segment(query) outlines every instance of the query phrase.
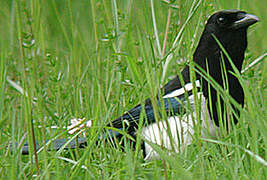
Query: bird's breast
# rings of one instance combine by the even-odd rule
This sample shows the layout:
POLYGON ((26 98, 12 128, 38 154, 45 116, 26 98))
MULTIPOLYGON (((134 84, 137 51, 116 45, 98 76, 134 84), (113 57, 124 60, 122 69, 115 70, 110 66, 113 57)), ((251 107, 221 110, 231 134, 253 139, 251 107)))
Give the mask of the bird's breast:
POLYGON ((210 136, 214 137, 216 134, 217 127, 215 127, 214 122, 210 118, 207 108, 206 101, 202 93, 200 92, 196 95, 198 95, 199 104, 200 109, 195 106, 196 103, 194 99, 194 95, 189 96, 187 101, 190 105, 191 112, 187 112, 186 114, 179 116, 179 115, 168 117, 167 119, 144 126, 141 134, 144 140, 144 149, 146 157, 144 158, 147 160, 158 159, 159 157, 158 153, 150 146, 148 142, 155 144, 172 151, 177 152, 183 152, 185 147, 191 144, 193 140, 195 131, 197 127, 196 125, 201 124, 201 136, 203 137, 210 136), (199 121, 196 117, 196 110, 199 109, 201 119, 199 121))

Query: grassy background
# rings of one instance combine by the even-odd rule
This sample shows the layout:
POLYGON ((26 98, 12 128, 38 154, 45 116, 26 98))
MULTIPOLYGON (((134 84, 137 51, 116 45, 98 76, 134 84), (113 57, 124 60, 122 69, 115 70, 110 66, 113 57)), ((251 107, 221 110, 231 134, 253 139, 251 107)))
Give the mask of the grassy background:
POLYGON ((157 92, 156 87, 162 86, 182 68, 178 63, 191 58, 208 16, 220 9, 241 9, 254 14, 262 21, 248 30, 248 47, 244 67, 267 51, 266 23, 266 12, 267 2, 260 0, 249 1, 217 0, 195 1, 187 0, 173 1, 169 4, 163 1, 135 0, 92 0, 88 1, 52 0, 0 0, 0 124, 1 128, 0 141, 0 177, 4 179, 17 178, 61 178, 142 179, 197 179, 266 179, 266 144, 267 140, 266 127, 266 63, 262 62, 244 73, 242 77, 246 85, 246 105, 237 128, 224 138, 212 143, 193 143, 185 153, 168 156, 163 152, 161 161, 144 162, 139 151, 133 152, 128 148, 123 152, 104 144, 95 147, 94 140, 100 128, 89 130, 88 147, 82 150, 53 152, 43 151, 38 154, 38 161, 33 157, 33 149, 30 156, 21 156, 18 150, 12 154, 6 151, 6 145, 11 141, 15 147, 15 143, 28 140, 32 149, 32 127, 34 127, 35 137, 42 143, 57 136, 70 137, 63 128, 74 117, 92 119, 99 125, 110 121, 149 97, 153 97, 157 92), (169 53, 173 53, 165 77, 163 65, 169 53), (167 40, 164 46, 165 33, 169 14, 169 22, 167 40), (59 130, 50 130, 51 125, 59 126, 59 130), (154 19, 152 13, 154 9, 154 19))

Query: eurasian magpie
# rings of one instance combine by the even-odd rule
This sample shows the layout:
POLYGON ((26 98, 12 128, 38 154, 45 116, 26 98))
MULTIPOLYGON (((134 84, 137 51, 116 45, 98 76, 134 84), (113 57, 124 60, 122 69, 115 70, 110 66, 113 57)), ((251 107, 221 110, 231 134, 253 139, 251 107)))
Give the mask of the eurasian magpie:
MULTIPOLYGON (((129 139, 136 139, 136 132, 139 128, 143 143, 141 145, 145 159, 151 159, 158 156, 148 142, 157 144, 167 149, 172 149, 176 152, 182 152, 184 147, 192 143, 196 123, 200 123, 202 128, 200 134, 205 137, 208 134, 216 137, 216 133, 220 125, 228 126, 228 122, 222 122, 226 114, 226 104, 218 91, 211 82, 213 81, 223 89, 228 90, 229 94, 242 108, 244 104, 244 93, 241 85, 238 79, 234 73, 234 65, 240 73, 241 72, 245 51, 247 47, 247 28, 258 21, 258 17, 239 10, 222 10, 213 14, 208 20, 197 47, 193 55, 193 67, 187 65, 180 74, 170 81, 161 89, 160 93, 156 99, 156 104, 159 108, 158 112, 154 110, 151 99, 146 100, 144 105, 138 105, 133 108, 108 124, 107 127, 112 127, 104 137, 109 137, 121 139, 123 136, 119 131, 126 131, 132 138, 129 139), (196 100, 200 106, 199 114, 197 111, 196 100), (145 114, 144 118, 140 118, 141 112, 145 114), (158 118, 156 118, 156 113, 158 113, 158 118), (197 121, 198 117, 201 121, 197 121)), ((52 149, 56 150, 63 146, 66 140, 55 140, 52 144, 52 149)), ((233 120, 236 124, 240 113, 234 105, 231 105, 234 112, 233 120)), ((80 138, 78 144, 80 147, 86 143, 86 138, 80 138)), ((74 148, 76 143, 73 140, 67 148, 74 148)), ((24 154, 28 153, 27 145, 22 148, 24 154)), ((135 142, 133 141, 133 148, 135 142)))

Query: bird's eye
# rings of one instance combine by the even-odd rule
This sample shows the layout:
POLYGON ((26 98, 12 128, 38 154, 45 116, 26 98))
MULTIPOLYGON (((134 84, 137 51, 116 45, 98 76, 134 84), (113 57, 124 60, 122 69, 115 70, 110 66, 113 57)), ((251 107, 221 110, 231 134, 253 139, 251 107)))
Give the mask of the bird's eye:
POLYGON ((219 17, 217 21, 219 22, 217 23, 224 24, 226 23, 226 18, 222 17, 219 17))

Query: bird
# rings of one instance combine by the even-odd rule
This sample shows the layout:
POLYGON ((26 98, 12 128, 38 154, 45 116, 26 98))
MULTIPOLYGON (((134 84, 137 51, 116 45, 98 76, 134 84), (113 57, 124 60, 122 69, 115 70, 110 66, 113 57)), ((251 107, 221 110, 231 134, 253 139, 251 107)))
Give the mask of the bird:
MULTIPOLYGON (((221 125, 227 127, 232 123, 228 121, 223 121, 224 117, 229 118, 226 114, 229 103, 226 103, 215 86, 216 84, 225 91, 227 91, 232 99, 243 109, 244 103, 244 91, 238 78, 235 74, 236 70, 240 73, 241 71, 247 46, 247 28, 259 21, 257 16, 241 10, 220 10, 211 15, 207 20, 198 44, 193 55, 193 67, 187 64, 182 71, 160 89, 160 92, 156 98, 156 103, 152 104, 152 99, 147 99, 143 105, 139 104, 111 122, 106 125, 111 128, 97 139, 97 141, 107 138, 113 138, 122 139, 125 134, 120 131, 124 131, 132 138, 128 138, 134 149, 138 129, 142 140, 141 147, 145 161, 160 158, 158 153, 152 148, 151 143, 158 145, 169 150, 174 150, 174 152, 183 152, 186 147, 192 143, 195 132, 196 123, 200 123, 201 127, 200 133, 202 137, 216 137, 221 125), (155 104, 159 108, 157 113, 155 109, 155 104), (145 115, 141 118, 142 111, 145 115), (199 112, 196 104, 199 104, 199 112), (198 117, 201 121, 195 121, 198 117), (162 113, 161 109, 165 110, 162 113)), ((78 141, 72 141, 64 148, 73 148, 77 146, 82 147, 86 145, 86 138, 78 138, 78 141)), ((240 114, 240 110, 231 101, 230 105, 234 112, 232 124, 237 124, 240 114)), ((51 149, 56 150, 60 149, 66 142, 66 140, 59 139, 52 142, 51 149)), ((29 154, 27 144, 22 149, 22 154, 29 154)))

